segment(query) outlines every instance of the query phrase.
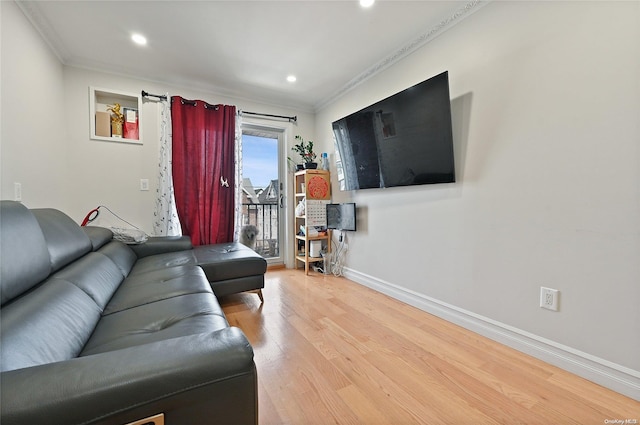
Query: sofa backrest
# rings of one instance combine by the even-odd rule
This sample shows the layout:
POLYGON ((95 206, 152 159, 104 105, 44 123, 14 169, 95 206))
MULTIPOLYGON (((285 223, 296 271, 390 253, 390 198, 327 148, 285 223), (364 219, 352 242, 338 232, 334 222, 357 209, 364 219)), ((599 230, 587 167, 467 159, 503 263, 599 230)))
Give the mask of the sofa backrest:
POLYGON ((31 211, 36 218, 44 235, 49 253, 51 264, 51 272, 57 271, 68 264, 86 254, 92 250, 92 243, 87 235, 78 224, 73 221, 70 217, 58 210, 52 209, 31 209, 31 211))
POLYGON ((60 211, 49 209, 29 210, 20 203, 9 201, 0 201, 1 280, 2 308, 0 326, 0 370, 5 371, 71 359, 79 354, 94 330, 105 307, 136 261, 136 255, 129 247, 111 239, 111 232, 105 229, 87 233, 69 217, 60 211))
POLYGON ((115 240, 100 248, 97 252, 107 257, 117 265, 117 266, 122 272, 125 277, 128 276, 137 260, 137 257, 133 250, 120 241, 115 240))
POLYGON ((21 297, 2 307, 2 315, 0 339, 0 371, 7 371, 67 360, 78 356, 94 330, 102 311, 92 298, 73 283, 60 279, 49 279, 35 289, 21 297))
POLYGON ((35 286, 47 277, 51 271, 50 257, 44 235, 34 215, 21 203, 12 201, 0 201, 0 306, 4 304, 35 286))
POLYGON ((125 275, 119 267, 109 258, 97 252, 91 252, 50 277, 49 281, 62 280, 73 284, 84 292, 92 299, 102 312, 109 301, 124 279, 125 275))
POLYGON ((94 226, 85 226, 81 228, 87 235, 91 241, 93 250, 95 251, 109 242, 113 240, 113 232, 107 228, 94 226))

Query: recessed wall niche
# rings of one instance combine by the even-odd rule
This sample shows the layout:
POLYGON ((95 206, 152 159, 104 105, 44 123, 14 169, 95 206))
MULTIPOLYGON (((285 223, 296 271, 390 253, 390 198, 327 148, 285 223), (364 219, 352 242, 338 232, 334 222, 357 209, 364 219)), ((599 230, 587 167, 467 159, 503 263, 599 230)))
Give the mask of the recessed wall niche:
POLYGON ((95 140, 120 143, 143 144, 140 112, 142 103, 141 94, 123 92, 118 90, 89 87, 90 123, 90 139, 95 140), (119 115, 121 121, 119 126, 116 119, 119 115))

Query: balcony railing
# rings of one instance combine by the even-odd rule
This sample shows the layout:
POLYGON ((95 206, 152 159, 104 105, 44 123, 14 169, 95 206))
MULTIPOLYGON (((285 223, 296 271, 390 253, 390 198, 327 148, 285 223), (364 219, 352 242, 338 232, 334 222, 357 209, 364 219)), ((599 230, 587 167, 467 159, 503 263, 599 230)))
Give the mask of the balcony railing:
POLYGON ((277 204, 266 204, 242 203, 243 213, 243 225, 253 225, 257 227, 259 231, 256 241, 255 251, 266 258, 279 257, 279 217, 280 209, 277 204))

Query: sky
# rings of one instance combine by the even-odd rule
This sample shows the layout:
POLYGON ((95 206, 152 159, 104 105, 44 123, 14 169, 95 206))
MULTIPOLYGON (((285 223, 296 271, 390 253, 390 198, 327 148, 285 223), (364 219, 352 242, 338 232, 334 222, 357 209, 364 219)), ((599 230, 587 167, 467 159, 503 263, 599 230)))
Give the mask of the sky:
POLYGON ((250 178, 254 187, 259 188, 263 188, 267 186, 271 180, 278 178, 278 140, 276 139, 254 136, 243 134, 242 139, 243 178, 250 178))

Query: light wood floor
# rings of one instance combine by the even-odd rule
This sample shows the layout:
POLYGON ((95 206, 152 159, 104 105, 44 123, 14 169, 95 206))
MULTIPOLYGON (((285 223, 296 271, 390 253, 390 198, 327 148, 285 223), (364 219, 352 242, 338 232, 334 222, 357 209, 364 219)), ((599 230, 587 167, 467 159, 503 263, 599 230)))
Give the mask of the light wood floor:
POLYGON ((230 323, 243 329, 254 348, 259 380, 259 407, 260 425, 283 424, 299 425, 328 424, 517 424, 602 425, 607 420, 635 419, 640 425, 640 403, 461 328, 424 312, 342 278, 309 276, 298 270, 276 270, 267 272, 262 306, 256 294, 246 293, 221 298, 221 302, 230 323))

